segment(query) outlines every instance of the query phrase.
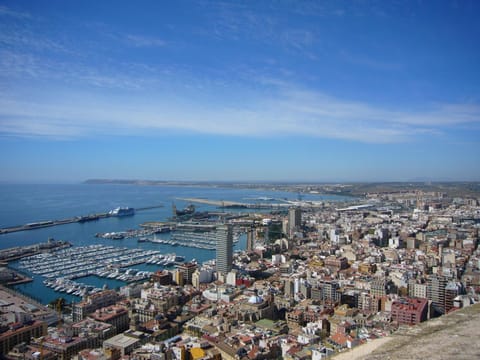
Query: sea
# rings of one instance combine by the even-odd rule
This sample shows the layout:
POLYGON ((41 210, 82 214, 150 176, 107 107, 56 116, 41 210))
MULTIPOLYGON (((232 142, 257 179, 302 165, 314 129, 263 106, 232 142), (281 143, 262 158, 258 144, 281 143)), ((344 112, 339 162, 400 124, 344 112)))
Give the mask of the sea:
MULTIPOLYGON (((168 221, 172 216, 172 203, 180 210, 189 204, 179 198, 201 198, 220 201, 264 202, 268 199, 277 199, 298 200, 298 193, 291 192, 257 189, 247 189, 215 186, 132 185, 128 184, 82 184, 0 184, 0 227, 8 227, 42 221, 57 220, 97 213, 103 213, 118 207, 132 207, 138 209, 147 207, 160 206, 146 210, 136 211, 134 216, 120 217, 112 217, 89 222, 68 224, 0 235, 0 249, 46 242, 49 238, 68 241, 75 247, 97 244, 130 248, 154 249, 166 254, 174 253, 185 257, 186 262, 195 259, 200 263, 215 258, 215 251, 195 248, 147 242, 137 242, 137 238, 127 238, 119 240, 97 238, 95 234, 100 233, 124 231, 131 229, 138 229, 142 223, 150 221, 168 221)), ((20 267, 17 260, 8 265, 33 278, 32 282, 15 286, 16 290, 45 304, 62 297, 71 302, 81 301, 79 297, 56 292, 52 289, 44 286, 42 276, 32 274, 20 267)), ((97 287, 119 288, 127 283, 119 280, 90 276, 76 281, 97 287)), ((311 194, 302 194, 302 199, 307 200, 331 202, 347 202, 353 199, 344 196, 311 194)), ((139 270, 154 271, 162 269, 160 265, 142 264, 131 267, 139 270)), ((197 211, 222 211, 211 205, 195 204, 197 211)), ((244 234, 235 245, 235 250, 243 250, 247 244, 244 234)), ((169 234, 159 234, 158 237, 169 237, 169 234)))

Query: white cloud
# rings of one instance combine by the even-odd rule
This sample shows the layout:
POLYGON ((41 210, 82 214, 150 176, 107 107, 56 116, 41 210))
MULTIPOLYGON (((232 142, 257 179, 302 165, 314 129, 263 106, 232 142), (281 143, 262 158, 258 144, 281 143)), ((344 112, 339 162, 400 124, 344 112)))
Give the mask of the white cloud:
POLYGON ((292 88, 286 89, 281 87, 277 94, 268 96, 258 93, 256 102, 247 105, 223 106, 218 103, 202 104, 194 99, 152 98, 147 101, 132 97, 127 103, 121 99, 74 96, 81 101, 58 104, 53 101, 40 103, 16 100, 0 100, 0 131, 4 134, 20 136, 46 136, 54 138, 66 138, 102 135, 108 136, 123 135, 151 136, 161 134, 165 131, 190 132, 224 136, 267 137, 306 136, 310 137, 340 139, 368 143, 388 143, 414 141, 417 136, 435 136, 455 126, 480 124, 480 110, 479 106, 457 104, 436 106, 424 111, 394 111, 363 103, 334 98, 315 91, 292 88))
POLYGON ((16 11, 9 8, 5 6, 1 5, 0 6, 0 16, 7 16, 16 18, 20 19, 24 19, 29 18, 31 17, 29 13, 16 11))
POLYGON ((16 29, 12 32, 10 28, 10 31, 0 33, 0 44, 4 46, 6 45, 10 47, 22 47, 29 50, 39 50, 61 52, 67 52, 66 48, 60 44, 52 40, 47 38, 43 38, 39 36, 35 35, 28 31, 23 29, 22 30, 16 29))
MULTIPOLYGON (((73 42, 57 41, 27 29, 18 29, 14 26, 0 34, 0 78, 0 91, 8 85, 16 92, 22 91, 17 83, 48 84, 48 100, 42 89, 37 95, 32 89, 30 100, 7 91, 0 98, 0 134, 20 136, 48 136, 56 139, 100 135, 151 135, 167 130, 238 136, 306 136, 375 143, 388 143, 409 141, 417 136, 435 136, 455 126, 480 125, 480 107, 475 104, 436 104, 421 110, 388 109, 377 105, 333 97, 319 91, 303 88, 288 82, 296 73, 295 69, 286 69, 284 78, 276 78, 270 69, 280 72, 281 68, 268 64, 260 69, 246 67, 238 69, 206 69, 202 72, 194 71, 190 65, 174 64, 167 65, 122 63, 118 58, 97 57, 95 52, 82 51, 83 57, 72 56, 73 42), (99 99, 76 92, 87 87, 94 95, 100 87, 105 96, 99 99), (59 86, 68 89, 67 95, 57 90, 59 86), (222 100, 225 94, 232 94, 226 103, 222 100), (68 102, 61 100, 66 97, 76 100, 68 102), (211 101, 218 94, 219 100, 211 101)), ((221 36, 230 39, 241 36, 279 43, 290 49, 301 50, 305 53, 319 40, 315 29, 307 30, 299 28, 283 27, 280 18, 259 16, 240 3, 219 6, 219 16, 212 24, 221 36)), ((97 31, 121 44, 139 47, 164 47, 167 43, 160 38, 110 32, 97 31)), ((360 64, 387 70, 395 69, 396 65, 360 58, 360 64)), ((9 9, 0 6, 0 15, 14 16, 9 9)))

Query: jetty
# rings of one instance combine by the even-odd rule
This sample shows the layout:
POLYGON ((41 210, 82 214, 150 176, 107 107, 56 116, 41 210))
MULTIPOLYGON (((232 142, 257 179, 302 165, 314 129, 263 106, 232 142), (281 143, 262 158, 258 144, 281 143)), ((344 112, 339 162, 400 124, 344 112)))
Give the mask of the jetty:
POLYGON ((178 200, 182 200, 187 202, 194 203, 209 205, 214 206, 221 208, 242 209, 272 209, 285 208, 291 206, 291 203, 287 202, 279 203, 248 203, 231 201, 221 200, 214 200, 202 198, 178 198, 178 200))
MULTIPOLYGON (((104 212, 100 213, 97 213, 57 220, 51 220, 41 221, 29 223, 22 225, 0 228, 0 235, 5 234, 22 231, 32 230, 49 227, 69 224, 76 223, 83 223, 116 216, 110 212, 104 212)), ((161 205, 153 205, 135 209, 136 212, 141 211, 164 207, 161 205)))
POLYGON ((38 243, 33 245, 21 246, 0 250, 0 261, 6 263, 23 258, 24 257, 35 255, 45 252, 51 251, 55 249, 61 249, 71 247, 71 243, 65 241, 50 239, 44 243, 38 243))
POLYGON ((186 202, 203 204, 215 206, 220 207, 231 207, 236 206, 241 207, 245 207, 249 204, 244 203, 229 201, 223 201, 213 200, 201 198, 177 198, 180 200, 186 201, 186 202))

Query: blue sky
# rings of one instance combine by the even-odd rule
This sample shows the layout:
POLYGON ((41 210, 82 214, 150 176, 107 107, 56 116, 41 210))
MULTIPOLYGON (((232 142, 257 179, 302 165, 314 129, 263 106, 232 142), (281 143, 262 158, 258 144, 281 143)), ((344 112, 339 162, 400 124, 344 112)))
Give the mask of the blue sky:
POLYGON ((0 182, 74 182, 92 178, 116 178, 174 180, 327 181, 480 180, 480 2, 476 1, 213 1, 0 1, 0 182))

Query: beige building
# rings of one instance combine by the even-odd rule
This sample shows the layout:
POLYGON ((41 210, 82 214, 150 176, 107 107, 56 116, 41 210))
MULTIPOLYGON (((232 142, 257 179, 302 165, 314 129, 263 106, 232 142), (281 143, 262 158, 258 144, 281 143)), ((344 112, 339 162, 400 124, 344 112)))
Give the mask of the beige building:
POLYGON ((141 343, 140 340, 134 337, 128 336, 121 334, 119 334, 103 342, 103 347, 105 350, 110 349, 119 350, 121 355, 122 356, 130 354, 135 348, 139 347, 141 343))
POLYGON ((107 307, 96 310, 95 312, 89 315, 89 317, 95 320, 109 324, 113 325, 116 329, 116 334, 121 333, 129 329, 129 317, 128 310, 124 306, 116 305, 111 306, 107 307))
POLYGON ((13 349, 15 345, 21 344, 22 342, 29 343, 32 337, 39 337, 43 336, 47 334, 47 324, 42 321, 32 321, 24 324, 18 323, 13 323, 8 326, 8 330, 5 331, 0 334, 0 359, 2 354, 6 354, 13 349))
POLYGON ((80 302, 75 304, 73 308, 73 318, 74 322, 82 320, 91 313, 98 309, 115 304, 120 298, 117 292, 113 290, 104 290, 104 291, 90 295, 84 300, 80 302))

